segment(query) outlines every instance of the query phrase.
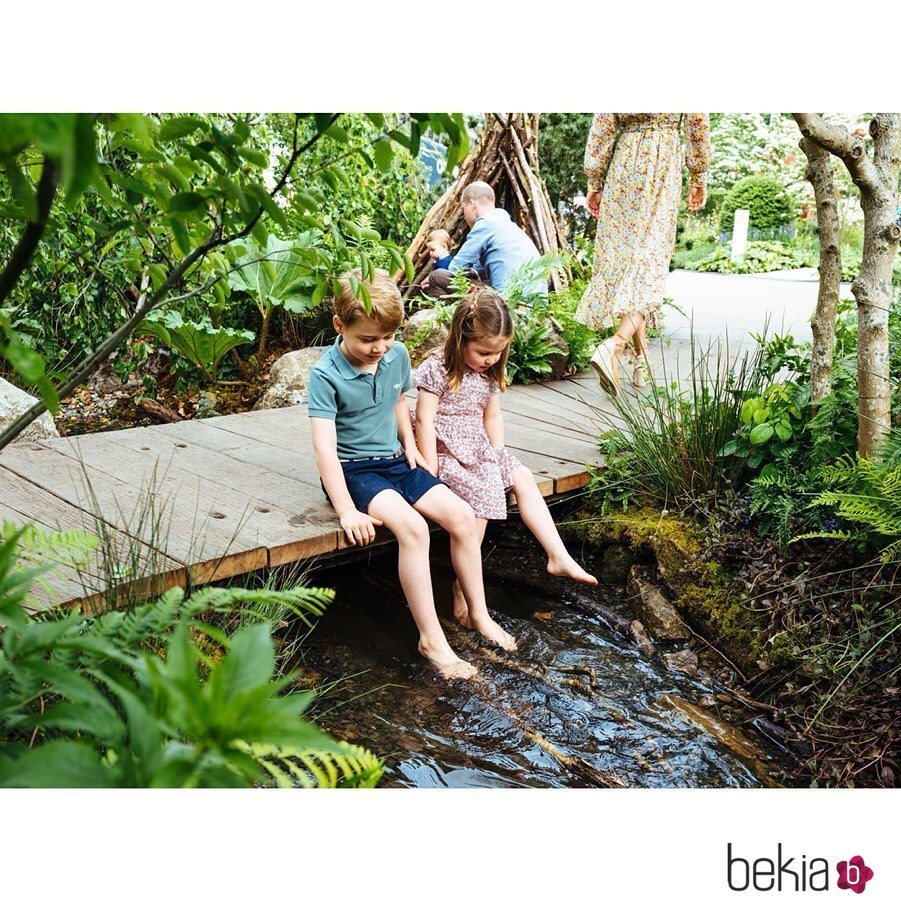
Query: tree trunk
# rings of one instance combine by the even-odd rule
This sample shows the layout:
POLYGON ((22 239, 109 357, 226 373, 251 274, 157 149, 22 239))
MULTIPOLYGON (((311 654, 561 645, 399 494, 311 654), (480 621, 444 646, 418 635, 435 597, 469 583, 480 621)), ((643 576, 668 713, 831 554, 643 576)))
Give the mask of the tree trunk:
MULTIPOLYGON (((494 189, 498 206, 507 209, 512 218, 530 237, 542 255, 566 249, 566 240, 558 223, 545 187, 538 173, 537 113, 488 114, 484 128, 474 148, 461 165, 455 181, 429 211, 407 251, 414 265, 415 273, 412 283, 421 282, 429 273, 431 264, 425 244, 429 233, 438 228, 446 229, 451 237, 451 245, 458 248, 463 242, 468 229, 462 210, 462 193, 465 187, 475 181, 485 181, 494 189)), ((565 287, 565 277, 555 271, 552 275, 553 290, 558 291, 565 287)))
POLYGON ((857 382, 858 386, 858 454, 865 458, 871 456, 890 427, 891 388, 888 349, 888 316, 893 294, 892 269, 901 231, 897 221, 898 178, 901 171, 901 113, 877 113, 871 121, 869 128, 873 141, 872 159, 867 153, 864 141, 850 134, 846 128, 828 123, 818 114, 793 114, 804 136, 842 159, 861 194, 861 205, 864 216, 864 243, 860 276, 851 284, 858 310, 857 382))
POLYGON ((832 158, 829 152, 807 138, 802 138, 800 146, 809 161, 805 175, 814 188, 817 214, 817 229, 820 243, 818 296, 816 310, 811 322, 812 336, 812 348, 810 372, 811 403, 815 411, 832 388, 835 321, 840 288, 841 270, 836 194, 833 179, 832 158))

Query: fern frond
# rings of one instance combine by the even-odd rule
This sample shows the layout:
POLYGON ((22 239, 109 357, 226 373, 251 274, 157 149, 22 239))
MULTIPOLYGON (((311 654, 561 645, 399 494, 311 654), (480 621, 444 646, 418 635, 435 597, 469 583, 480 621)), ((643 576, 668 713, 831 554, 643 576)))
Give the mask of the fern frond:
POLYGON ((237 742, 236 747, 248 754, 269 774, 277 787, 325 788, 350 787, 374 787, 384 773, 383 761, 367 749, 343 741, 338 743, 341 749, 340 753, 319 750, 315 751, 255 743, 237 742))

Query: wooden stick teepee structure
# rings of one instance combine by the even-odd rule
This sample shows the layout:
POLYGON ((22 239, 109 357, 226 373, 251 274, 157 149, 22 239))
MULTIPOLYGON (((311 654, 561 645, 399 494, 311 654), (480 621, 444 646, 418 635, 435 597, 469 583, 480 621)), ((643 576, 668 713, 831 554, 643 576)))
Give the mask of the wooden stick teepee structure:
MULTIPOLYGON (((494 189, 497 205, 509 211, 512 220, 523 228, 542 254, 563 250, 567 245, 559 226, 545 186, 539 174, 538 151, 538 113, 492 113, 487 116, 485 126, 474 148, 461 165, 456 180, 429 211, 407 251, 415 268, 414 284, 428 276, 432 265, 425 245, 429 232, 439 228, 447 230, 451 237, 452 251, 460 247, 468 230, 462 211, 462 193, 465 187, 475 181, 485 181, 494 189)), ((565 287, 563 274, 553 273, 552 279, 554 291, 565 287)))

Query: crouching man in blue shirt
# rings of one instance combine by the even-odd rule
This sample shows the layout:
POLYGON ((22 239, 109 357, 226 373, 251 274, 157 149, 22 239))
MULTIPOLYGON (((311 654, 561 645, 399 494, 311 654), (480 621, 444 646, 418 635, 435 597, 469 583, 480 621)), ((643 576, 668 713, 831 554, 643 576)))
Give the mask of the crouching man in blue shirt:
MULTIPOLYGON (((539 259, 540 253, 528 235, 512 221, 507 211, 496 207, 494 190, 485 182, 477 181, 467 185, 462 194, 463 213, 470 230, 466 240, 446 270, 434 270, 422 284, 422 289, 431 296, 440 297, 450 293, 450 279, 456 273, 486 273, 487 283, 503 296, 510 276, 525 263, 539 259)), ((538 278, 530 293, 547 295, 547 283, 545 279, 538 278)))
MULTIPOLYGON (((432 473, 418 450, 404 393, 411 388, 411 366, 407 348, 393 338, 404 317, 403 301, 394 282, 381 271, 367 287, 372 300, 369 313, 354 292, 349 274, 339 278, 340 294, 335 300, 333 323, 339 337, 310 371, 308 402, 312 441, 324 492, 338 515, 347 539, 351 545, 366 545, 375 539, 375 526, 384 524, 397 537, 399 579, 419 632, 419 651, 447 678, 471 678, 477 670, 454 653, 446 639, 435 611, 429 561, 429 530, 426 518, 435 522, 450 533, 452 561, 470 608, 473 625, 487 638, 506 645, 513 640, 488 614, 483 584, 480 542, 472 509, 432 473)), ((359 269, 352 274, 357 282, 363 281, 359 269)))

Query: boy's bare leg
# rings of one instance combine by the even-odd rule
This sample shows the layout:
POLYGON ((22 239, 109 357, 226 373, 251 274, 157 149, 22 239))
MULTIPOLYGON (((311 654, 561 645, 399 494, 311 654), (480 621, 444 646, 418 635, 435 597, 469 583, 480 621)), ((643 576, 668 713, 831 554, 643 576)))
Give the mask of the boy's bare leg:
MULTIPOLYGON (((455 579, 453 587, 454 618, 458 623, 466 628, 474 628, 469 617, 469 608, 459 580, 455 579)), ((475 521, 480 547, 483 541, 487 525, 487 520, 482 518, 476 517, 475 521)))
POLYGON ((514 471, 514 490, 519 511, 523 521, 537 539, 548 556, 547 571, 553 575, 565 576, 584 583, 596 585, 597 579, 585 571, 568 552, 557 530, 546 503, 539 490, 532 474, 525 466, 519 466, 514 471))
POLYGON ((382 521, 395 536, 398 543, 398 574, 407 602, 420 633, 418 649, 439 671, 446 678, 470 678, 477 673, 477 669, 457 656, 448 643, 437 616, 434 603, 428 554, 430 541, 428 525, 420 514, 404 500, 397 491, 385 490, 376 495, 369 504, 367 512, 382 521))
POLYGON ((482 573, 480 539, 476 527, 476 521, 470 506, 456 495, 445 485, 437 485, 426 492, 414 506, 416 510, 437 523, 450 534, 452 562, 468 606, 470 623, 480 634, 507 650, 516 650, 516 641, 492 619, 486 605, 482 573))

